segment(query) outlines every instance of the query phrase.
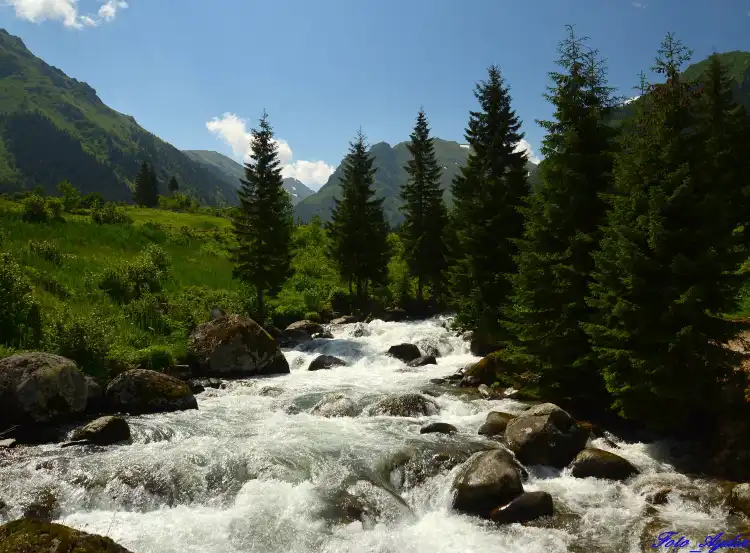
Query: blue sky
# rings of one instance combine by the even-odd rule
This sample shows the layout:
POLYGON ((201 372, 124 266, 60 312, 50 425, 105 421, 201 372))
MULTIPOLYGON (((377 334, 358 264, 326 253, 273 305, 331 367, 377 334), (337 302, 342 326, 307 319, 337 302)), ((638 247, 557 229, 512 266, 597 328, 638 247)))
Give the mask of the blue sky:
POLYGON ((361 125, 371 143, 385 141, 394 144, 407 139, 419 106, 423 104, 435 136, 462 142, 469 110, 476 106, 471 90, 490 64, 498 64, 506 77, 530 147, 536 154, 544 134, 533 120, 550 116, 551 110, 543 95, 556 57, 556 44, 565 34, 564 24, 572 23, 608 61, 611 84, 630 96, 639 71, 649 69, 664 33, 674 31, 694 52, 695 62, 715 51, 750 50, 750 0, 396 0, 126 0, 0 0, 0 26, 21 37, 35 54, 95 88, 105 104, 135 117, 142 126, 181 149, 212 149, 240 159, 248 146, 244 135, 265 107, 279 139, 286 173, 318 188, 345 154, 349 141, 361 125))

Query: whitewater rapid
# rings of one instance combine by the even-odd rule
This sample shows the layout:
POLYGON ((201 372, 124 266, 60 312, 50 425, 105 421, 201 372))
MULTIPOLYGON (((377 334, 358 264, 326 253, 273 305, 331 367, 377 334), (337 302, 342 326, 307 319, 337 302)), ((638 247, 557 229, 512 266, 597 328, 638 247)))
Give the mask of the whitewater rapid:
MULTIPOLYGON (((643 473, 626 484, 573 478, 564 471, 531 466, 526 491, 546 490, 554 497, 556 514, 552 521, 500 527, 451 511, 451 483, 457 467, 415 483, 392 460, 409 451, 476 451, 494 444, 476 433, 490 410, 520 413, 529 406, 510 400, 491 401, 429 383, 475 361, 466 342, 444 329, 444 317, 421 322, 352 324, 332 329, 333 340, 318 340, 284 352, 292 369, 290 375, 228 382, 224 389, 209 389, 197 396, 200 410, 129 418, 134 443, 110 447, 62 448, 55 444, 17 449, 0 455, 0 498, 9 506, 0 519, 20 518, 23 506, 44 493, 58 498, 55 521, 90 532, 106 535, 135 553, 392 553, 614 552, 642 551, 643 534, 654 521, 682 532, 711 533, 734 525, 721 501, 721 483, 693 479, 673 471, 661 445, 618 443, 617 453, 637 466, 643 473), (369 415, 323 419, 308 412, 326 393, 341 392, 363 406, 387 395, 430 390, 441 412, 420 419, 369 415), (367 521, 335 521, 329 516, 331 495, 345 489, 370 505, 367 521), (408 342, 439 352, 438 365, 412 369, 384 354, 391 345, 408 342), (645 501, 647 491, 664 486, 692 492, 699 500, 671 495, 666 504, 654 508, 645 501), (350 366, 312 372, 306 368, 322 352, 350 362, 350 366), (457 435, 419 434, 420 427, 435 420, 457 426, 457 435)), ((602 439, 592 445, 612 450, 602 439)))

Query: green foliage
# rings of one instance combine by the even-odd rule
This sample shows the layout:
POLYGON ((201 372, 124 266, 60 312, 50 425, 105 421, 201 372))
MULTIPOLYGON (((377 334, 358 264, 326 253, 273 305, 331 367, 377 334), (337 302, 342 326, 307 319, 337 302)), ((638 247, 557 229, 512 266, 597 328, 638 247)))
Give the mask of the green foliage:
POLYGON ((124 209, 117 207, 116 204, 110 202, 102 205, 97 204, 96 206, 92 208, 91 217, 93 222, 100 225, 109 224, 132 224, 133 220, 125 211, 124 209))
POLYGON ((590 310, 586 304, 593 266, 592 253, 599 245, 599 228, 605 221, 606 205, 599 195, 610 191, 615 132, 607 123, 609 112, 616 103, 605 81, 605 69, 596 52, 585 47, 586 38, 577 37, 569 26, 569 35, 558 47, 560 72, 550 73, 553 84, 547 97, 555 108, 554 120, 540 123, 547 131, 542 147, 544 159, 540 167, 540 185, 529 199, 529 206, 521 211, 526 217, 524 237, 519 242, 518 272, 511 277, 514 293, 509 327, 513 336, 513 348, 506 357, 535 372, 538 377, 538 387, 544 397, 554 401, 575 398, 590 405, 605 398, 603 381, 592 359, 588 338, 580 325, 590 319, 590 310))
POLYGON ((53 264, 58 266, 62 264, 62 255, 55 243, 47 241, 29 241, 27 247, 30 252, 53 264))
POLYGON ((80 207, 84 209, 96 209, 106 203, 101 193, 97 192, 92 192, 81 197, 80 202, 80 207))
POLYGON ((70 181, 65 180, 58 183, 57 190, 62 197, 62 206, 64 211, 69 213, 80 207, 81 199, 80 191, 72 185, 70 181))
POLYGON ((51 216, 46 198, 37 194, 31 194, 23 200, 23 220, 32 223, 47 223, 51 218, 51 216))
POLYGON ((200 209, 200 202, 195 197, 175 191, 171 196, 159 196, 158 201, 159 208, 192 213, 198 212, 200 209))
POLYGON ((305 313, 304 318, 306 320, 308 320, 313 322, 320 323, 322 322, 322 318, 320 314, 319 313, 314 311, 310 311, 310 312, 305 313))
POLYGON ((80 315, 64 309, 51 322, 51 327, 49 332, 52 351, 75 361, 84 372, 93 376, 102 377, 106 376, 107 364, 107 356, 109 349, 109 340, 106 334, 109 322, 99 314, 95 312, 80 315))
POLYGON ((344 168, 341 184, 341 199, 335 199, 331 220, 326 226, 330 239, 328 254, 331 260, 336 263, 342 278, 348 281, 351 290, 352 284, 356 284, 356 294, 362 305, 367 300, 369 284, 381 285, 387 283, 387 265, 390 254, 387 240, 388 230, 383 216, 382 199, 375 199, 373 186, 374 180, 373 158, 368 152, 365 135, 360 130, 350 146, 349 152, 343 163, 344 168))
MULTIPOLYGON (((404 203, 402 209, 405 216, 401 234, 404 248, 404 256, 409 266, 410 272, 417 280, 417 301, 423 303, 423 286, 428 283, 436 295, 441 295, 444 290, 447 252, 444 234, 447 223, 447 212, 440 187, 441 168, 437 162, 434 145, 430 137, 428 124, 424 111, 420 109, 408 148, 412 158, 404 168, 410 178, 402 185, 401 196, 404 203)), ((398 295, 403 299, 404 289, 398 295)))
POLYGON ((39 344, 42 336, 42 321, 39 303, 35 300, 32 294, 31 284, 18 263, 7 253, 1 253, 0 258, 0 343, 10 346, 19 347, 34 347, 39 344))
POLYGON ((616 193, 610 198, 611 210, 595 260, 594 282, 589 302, 597 315, 595 323, 586 325, 605 381, 619 415, 669 430, 692 429, 692 420, 698 413, 704 425, 715 406, 704 401, 717 396, 721 380, 737 364, 738 354, 723 346, 737 332, 732 323, 720 316, 735 300, 740 283, 738 269, 747 255, 747 237, 737 228, 748 228, 748 209, 743 197, 744 180, 738 176, 747 173, 746 155, 742 164, 722 165, 716 161, 731 159, 738 137, 731 113, 735 111, 719 68, 715 67, 708 89, 697 102, 691 84, 680 79, 679 68, 689 57, 689 51, 670 34, 663 43, 653 69, 665 79, 664 83, 649 87, 645 100, 638 107, 637 117, 623 136, 623 148, 615 163, 616 193), (697 414, 694 406, 703 405, 697 414))
POLYGON ((127 318, 134 322, 141 330, 153 332, 162 335, 169 335, 172 330, 170 322, 166 315, 168 308, 167 304, 159 297, 151 293, 146 293, 132 300, 124 308, 124 312, 127 318))
POLYGON ((162 290, 163 284, 168 275, 169 265, 169 259, 166 253, 157 245, 149 244, 142 253, 133 260, 108 268, 101 277, 99 283, 99 288, 106 292, 115 301, 121 303, 127 303, 142 297, 146 294, 156 294, 162 290))
POLYGON ((291 250, 293 229, 292 208, 288 193, 284 190, 277 145, 273 139, 273 132, 265 112, 261 116, 259 129, 252 129, 252 162, 245 165, 245 175, 239 192, 240 202, 240 212, 232 221, 238 245, 234 252, 235 266, 234 275, 239 279, 253 286, 256 291, 257 319, 262 323, 265 319, 264 292, 277 292, 291 273, 292 254, 291 250))
POLYGON ((154 172, 150 165, 144 161, 141 165, 139 172, 136 178, 133 194, 133 199, 136 204, 143 207, 148 207, 153 208, 158 206, 158 181, 154 172))
POLYGON ((452 273, 453 292, 459 326, 474 328, 478 336, 495 341, 505 342, 511 337, 499 322, 507 319, 506 311, 511 291, 508 275, 516 271, 514 257, 517 253, 516 240, 521 237, 523 230, 523 219, 517 208, 523 206, 528 189, 525 151, 515 151, 524 135, 520 131, 521 123, 511 106, 511 97, 498 68, 494 65, 488 69, 488 79, 477 84, 474 92, 482 110, 471 113, 465 137, 472 149, 467 163, 453 182, 452 191, 454 202, 451 225, 455 236, 452 273))

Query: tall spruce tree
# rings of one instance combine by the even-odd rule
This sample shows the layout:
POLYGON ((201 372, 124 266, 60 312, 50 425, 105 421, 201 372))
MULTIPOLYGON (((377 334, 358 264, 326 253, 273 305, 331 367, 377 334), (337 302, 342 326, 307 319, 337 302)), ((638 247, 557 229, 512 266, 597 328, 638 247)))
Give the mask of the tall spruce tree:
POLYGON ((350 143, 350 150, 343 163, 343 176, 341 180, 341 198, 335 199, 330 222, 325 224, 330 236, 329 256, 337 264, 342 277, 348 280, 351 295, 353 285, 356 285, 356 293, 361 303, 367 300, 369 283, 382 284, 387 280, 387 267, 390 255, 390 248, 388 242, 388 228, 385 222, 382 205, 384 199, 375 199, 374 176, 376 171, 373 167, 374 157, 369 154, 365 136, 360 129, 354 141, 350 143))
POLYGON ((480 341, 498 344, 506 343, 510 336, 501 321, 505 320, 511 288, 507 275, 516 271, 514 257, 517 253, 516 240, 522 236, 524 219, 518 210, 528 192, 526 153, 518 148, 523 135, 520 131, 521 123, 511 106, 511 98, 498 67, 493 66, 488 69, 488 79, 476 84, 475 95, 480 105, 480 111, 471 111, 465 137, 471 148, 467 163, 454 180, 451 188, 454 201, 451 224, 453 237, 451 277, 458 325, 475 331, 475 335, 480 341))
POLYGON ((170 179, 168 183, 168 190, 173 194, 179 191, 179 185, 177 180, 175 176, 173 175, 170 179))
POLYGON ((573 28, 568 26, 568 36, 558 46, 560 72, 550 73, 553 84, 545 97, 555 106, 554 121, 538 121, 547 132, 541 150, 545 157, 540 167, 540 187, 529 197, 529 206, 521 211, 527 216, 524 237, 519 242, 518 273, 512 276, 514 291, 511 330, 514 336, 513 346, 506 353, 507 357, 534 374, 543 397, 561 401, 574 397, 589 405, 603 396, 604 384, 592 359, 588 337, 579 323, 588 322, 590 310, 586 303, 594 263, 592 253, 599 245, 599 227, 604 221, 607 207, 600 194, 611 190, 615 131, 606 121, 616 102, 606 84, 604 67, 596 52, 586 47, 586 38, 576 36, 573 28))
POLYGON ((424 300, 423 289, 425 284, 429 284, 433 297, 440 297, 444 289, 445 271, 447 267, 444 233, 447 222, 447 213, 440 184, 441 168, 438 163, 424 110, 420 108, 410 142, 406 145, 412 156, 404 168, 409 176, 408 180, 402 186, 400 195, 404 203, 402 209, 405 216, 401 232, 404 249, 404 257, 408 265, 410 274, 417 279, 417 300, 421 306, 424 300))
POLYGON ((291 201, 283 186, 277 144, 273 138, 273 131, 264 110, 258 128, 252 130, 252 159, 245 163, 245 178, 241 180, 239 193, 240 206, 232 218, 233 228, 238 244, 234 254, 235 267, 234 272, 235 277, 253 286, 256 292, 256 316, 261 324, 266 321, 265 293, 274 294, 291 274, 293 220, 291 201))
POLYGON ((612 208, 603 231, 600 251, 595 254, 595 269, 589 304, 596 310, 597 320, 587 326, 607 388, 620 415, 661 429, 698 431, 711 424, 710 410, 720 382, 737 361, 737 354, 722 345, 735 334, 732 324, 720 316, 734 300, 737 283, 734 274, 746 255, 743 236, 736 229, 746 222, 746 213, 740 214, 731 204, 743 182, 725 178, 735 168, 721 167, 705 159, 708 151, 725 152, 732 148, 724 136, 708 147, 704 139, 724 135, 719 124, 731 111, 720 79, 712 78, 716 93, 713 99, 696 107, 695 93, 680 75, 680 68, 691 54, 671 33, 664 39, 653 69, 667 81, 651 87, 641 103, 635 121, 624 133, 623 148, 614 165, 616 192, 611 198, 612 208), (729 188, 720 190, 719 183, 729 188))
POLYGON ((133 194, 133 200, 137 205, 147 207, 156 207, 158 204, 158 182, 152 168, 145 160, 141 165, 140 169, 135 181, 135 188, 133 194))

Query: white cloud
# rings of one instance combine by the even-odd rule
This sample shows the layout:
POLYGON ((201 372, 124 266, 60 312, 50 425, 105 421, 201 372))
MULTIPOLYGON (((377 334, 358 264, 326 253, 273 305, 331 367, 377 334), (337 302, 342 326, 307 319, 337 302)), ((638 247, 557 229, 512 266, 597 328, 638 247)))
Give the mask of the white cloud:
POLYGON ((625 105, 629 104, 636 100, 641 96, 639 95, 638 95, 631 98, 625 100, 623 103, 625 105))
POLYGON ((123 0, 109 0, 101 6, 97 15, 80 15, 78 7, 78 0, 5 0, 4 4, 13 7, 17 17, 36 23, 40 23, 47 20, 54 21, 61 21, 67 27, 80 29, 86 27, 95 27, 104 22, 112 21, 115 17, 118 10, 128 8, 128 3, 123 0))
POLYGON ((108 2, 101 6, 99 10, 98 14, 100 18, 107 22, 112 21, 115 17, 119 9, 124 9, 128 8, 128 3, 123 0, 108 0, 108 2))
POLYGON ((529 161, 535 164, 539 164, 541 160, 533 151, 532 147, 530 143, 524 139, 521 140, 517 147, 515 151, 524 151, 527 153, 529 161))
POLYGON ((471 147, 469 144, 460 144, 460 147, 468 149, 471 147))
POLYGON ((632 6, 636 8, 644 9, 647 8, 648 4, 642 2, 634 1, 636 2, 632 2, 632 6))
MULTIPOLYGON (((335 168, 322 161, 293 160, 293 153, 291 148, 285 140, 275 139, 278 149, 279 159, 282 165, 282 175, 286 178, 295 178, 305 184, 317 189, 326 183, 335 168)), ((248 129, 245 120, 232 113, 226 113, 220 117, 215 117, 206 123, 206 128, 230 146, 235 157, 244 162, 248 160, 252 150, 252 136, 248 129)))

